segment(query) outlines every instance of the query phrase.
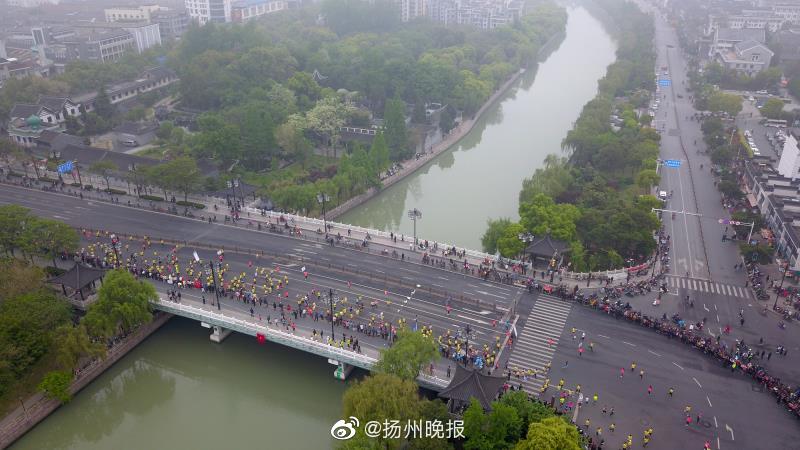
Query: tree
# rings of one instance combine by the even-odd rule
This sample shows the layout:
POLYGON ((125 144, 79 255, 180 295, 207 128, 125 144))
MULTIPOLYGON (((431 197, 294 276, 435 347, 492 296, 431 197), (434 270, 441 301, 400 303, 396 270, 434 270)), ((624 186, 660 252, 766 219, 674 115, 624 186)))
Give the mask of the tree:
POLYGON ((525 439, 521 440, 515 447, 516 450, 581 450, 580 436, 575 426, 558 417, 546 418, 539 422, 535 422, 530 425, 525 439))
POLYGON ((421 332, 402 329, 398 332, 396 340, 391 347, 381 349, 380 359, 375 367, 376 372, 391 374, 406 380, 415 380, 423 367, 429 363, 438 356, 438 350, 431 336, 426 336, 421 332))
POLYGON ((644 169, 639 172, 637 176, 636 181, 637 185, 641 188, 643 192, 647 193, 651 187, 657 185, 660 181, 660 177, 656 171, 651 169, 644 169))
POLYGON ((170 139, 173 129, 175 129, 174 125, 172 121, 164 121, 159 124, 159 128, 156 132, 156 136, 161 140, 166 141, 170 139))
POLYGON ((302 168, 305 168, 308 161, 312 153, 312 147, 304 135, 304 131, 306 127, 305 118, 299 114, 294 114, 288 117, 286 122, 278 126, 275 130, 275 139, 277 143, 286 153, 288 157, 300 162, 302 168))
POLYGON ((35 217, 31 215, 29 209, 18 205, 11 204, 0 206, 0 246, 6 254, 14 255, 14 249, 21 246, 21 238, 27 226, 35 217))
POLYGON ((306 113, 306 122, 309 129, 316 132, 323 137, 325 146, 331 146, 334 150, 334 158, 340 135, 340 129, 345 125, 346 119, 354 107, 342 103, 338 97, 326 97, 316 103, 314 107, 306 113))
POLYGON ((712 111, 720 111, 725 112, 732 117, 734 117, 742 110, 742 99, 740 96, 717 91, 708 98, 708 109, 712 111))
POLYGON ((476 399, 472 398, 469 406, 464 414, 464 434, 466 441, 464 445, 464 449, 509 449, 519 439, 523 422, 514 407, 497 401, 492 403, 492 411, 488 414, 484 413, 482 406, 476 399))
POLYGON ((574 178, 570 169, 567 158, 563 158, 553 154, 548 154, 545 158, 543 167, 537 168, 532 177, 526 178, 523 182, 523 186, 519 196, 520 203, 532 200, 535 195, 541 193, 555 199, 569 189, 573 182, 574 178))
POLYGON ((535 235, 543 235, 549 233, 555 238, 566 241, 573 241, 576 237, 576 222, 582 216, 577 207, 571 204, 556 204, 553 199, 543 194, 536 194, 531 201, 522 203, 519 205, 520 222, 526 229, 535 235))
POLYGON ((456 113, 453 107, 448 104, 441 112, 439 118, 439 126, 443 134, 447 134, 454 128, 455 124, 456 113))
POLYGON ((524 391, 515 390, 511 390, 503 394, 499 401, 503 405, 514 408, 522 422, 520 430, 527 430, 531 423, 538 422, 546 418, 555 416, 553 410, 541 402, 535 402, 530 400, 524 391))
POLYGON ((401 161, 406 159, 411 156, 412 151, 409 145, 409 139, 405 119, 405 105, 399 97, 386 102, 384 114, 384 132, 390 155, 392 161, 401 161))
POLYGON ((769 98, 762 107, 760 111, 762 116, 766 117, 769 119, 779 119, 782 117, 784 104, 783 100, 776 98, 769 98))
POLYGON ((129 332, 139 326, 152 320, 150 302, 157 300, 158 296, 153 285, 136 279, 127 271, 120 269, 108 272, 98 293, 98 299, 89 308, 84 320, 89 336, 96 339, 100 338, 107 339, 112 337, 121 332, 129 332))
POLYGON ((89 167, 89 171, 100 176, 105 180, 107 187, 107 191, 110 192, 110 184, 109 179, 112 173, 119 171, 119 167, 113 162, 109 160, 99 160, 94 163, 89 167))
POLYGON ((80 324, 74 327, 71 323, 60 326, 56 331, 58 338, 55 344, 56 361, 60 367, 64 370, 70 371, 75 368, 79 360, 84 357, 101 357, 105 355, 106 348, 102 343, 94 341, 89 337, 85 324, 80 324))
POLYGON ((21 246, 33 262, 33 257, 37 255, 52 257, 53 266, 57 268, 56 257, 64 252, 71 253, 77 250, 79 239, 77 231, 64 223, 56 220, 48 219, 36 218, 28 223, 21 237, 21 246))
POLYGON ((38 267, 30 264, 23 260, 12 258, 4 258, 0 260, 0 302, 6 299, 14 297, 30 292, 37 292, 44 288, 44 271, 38 267))
POLYGON ((105 118, 111 118, 114 112, 114 108, 111 104, 105 88, 104 86, 101 86, 98 92, 94 102, 94 112, 100 117, 105 118))
POLYGON ((525 248, 525 244, 519 237, 519 235, 524 233, 525 231, 524 227, 518 223, 511 223, 503 231, 503 233, 497 241, 497 249, 502 256, 508 258, 512 258, 521 254, 525 248))
POLYGON ((511 220, 507 218, 502 218, 498 219, 491 219, 487 220, 487 228, 482 237, 481 240, 482 247, 484 252, 492 254, 497 253, 497 242, 504 234, 506 228, 512 224, 511 220))
POLYGON ((373 167, 379 174, 388 168, 390 164, 390 152, 383 133, 378 133, 374 139, 369 153, 373 167))
MULTIPOLYGON (((378 373, 356 382, 345 391, 343 398, 343 417, 357 417, 362 424, 372 420, 383 421, 389 418, 405 423, 409 420, 419 420, 421 413, 421 407, 417 384, 413 381, 385 373, 378 373)), ((385 439, 381 436, 374 439, 380 443, 380 448, 398 449, 402 441, 398 439, 385 439)), ((356 435, 363 435, 363 427, 359 427, 356 435)))
POLYGON ((70 387, 73 377, 71 372, 67 370, 60 370, 47 373, 38 386, 38 389, 44 393, 47 398, 59 400, 63 404, 68 403, 71 399, 70 387))
POLYGON ((160 170, 161 175, 166 177, 166 184, 179 192, 184 194, 184 202, 187 202, 189 194, 197 191, 201 185, 202 181, 199 169, 194 159, 187 157, 180 157, 161 165, 160 170))
POLYGON ((137 106, 127 111, 125 115, 125 120, 136 122, 144 120, 147 116, 147 112, 143 107, 137 106))

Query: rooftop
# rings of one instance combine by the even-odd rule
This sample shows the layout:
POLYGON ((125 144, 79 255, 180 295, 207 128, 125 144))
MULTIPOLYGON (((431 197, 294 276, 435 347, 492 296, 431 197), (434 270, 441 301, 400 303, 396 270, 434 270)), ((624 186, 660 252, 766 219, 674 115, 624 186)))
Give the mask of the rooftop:
POLYGON ((716 35, 716 40, 721 41, 728 41, 739 42, 751 40, 761 43, 766 42, 766 33, 764 29, 744 29, 718 28, 716 35))

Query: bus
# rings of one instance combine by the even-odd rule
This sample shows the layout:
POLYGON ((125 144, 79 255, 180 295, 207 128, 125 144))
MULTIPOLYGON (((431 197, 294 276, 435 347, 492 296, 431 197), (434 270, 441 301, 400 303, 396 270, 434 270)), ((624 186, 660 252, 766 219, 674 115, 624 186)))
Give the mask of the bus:
POLYGON ((769 119, 767 119, 765 123, 766 126, 781 128, 786 128, 787 126, 787 121, 785 120, 769 119))

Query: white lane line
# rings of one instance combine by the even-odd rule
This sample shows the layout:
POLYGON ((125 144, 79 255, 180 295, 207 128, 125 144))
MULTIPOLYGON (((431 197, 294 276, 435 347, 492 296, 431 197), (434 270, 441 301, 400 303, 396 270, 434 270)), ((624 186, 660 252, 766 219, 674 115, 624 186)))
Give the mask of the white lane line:
POLYGON ((610 339, 609 337, 604 335, 598 334, 598 336, 603 338, 610 339))
POLYGON ((659 357, 663 356, 661 355, 660 354, 648 349, 648 352, 659 357))
POLYGON ((720 323, 719 317, 717 313, 716 318, 717 322, 720 323))
POLYGON ((434 283, 432 283, 432 285, 437 287, 444 288, 444 286, 434 283))
POLYGON ((714 306, 716 312, 718 310, 717 307, 716 303, 714 306))
POLYGON ((710 311, 704 303, 703 306, 703 307, 706 312, 709 312, 710 311))
POLYGON ((685 369, 676 363, 677 362, 672 362, 673 364, 674 365, 682 370, 683 370, 685 369))
POLYGON ((714 423, 716 428, 718 428, 718 424, 716 416, 714 416, 714 423))
POLYGON ((449 278, 438 276, 437 277, 438 279, 446 281, 449 281, 449 278))
POLYGON ((727 424, 725 424, 725 427, 726 431, 729 431, 731 435, 731 440, 733 441, 735 440, 734 437, 733 429, 727 424))
POLYGON ((486 325, 490 325, 490 322, 485 321, 480 319, 474 318, 468 317, 470 316, 465 316, 460 314, 456 314, 457 316, 462 318, 468 320, 480 323, 486 325))
POLYGON ((708 404, 709 404, 709 407, 713 407, 713 406, 708 396, 706 396, 708 404))
POLYGON ((720 439, 718 435, 717 438, 717 449, 719 450, 721 448, 720 445, 720 439))
POLYGON ((475 292, 477 292, 484 295, 492 296, 498 298, 504 299, 507 297, 503 296, 494 294, 483 291, 478 290, 475 292))
POLYGON ((697 385, 701 388, 702 388, 702 386, 700 382, 694 377, 693 378, 693 379, 697 385))
POLYGON ((636 345, 632 343, 625 341, 621 341, 625 344, 633 347, 636 347, 636 345))

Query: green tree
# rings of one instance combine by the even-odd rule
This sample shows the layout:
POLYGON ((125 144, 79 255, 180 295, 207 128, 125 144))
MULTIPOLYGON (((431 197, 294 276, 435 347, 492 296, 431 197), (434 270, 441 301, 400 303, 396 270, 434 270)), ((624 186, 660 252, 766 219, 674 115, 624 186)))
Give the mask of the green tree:
POLYGON ((163 141, 166 141, 170 139, 172 132, 175 128, 175 127, 172 121, 164 121, 159 124, 159 128, 156 132, 156 136, 163 141))
POLYGON ((439 356, 436 345, 431 336, 426 336, 421 332, 402 329, 398 332, 396 340, 391 347, 381 349, 380 357, 375 367, 376 372, 391 374, 407 380, 415 380, 423 367, 439 356))
POLYGON ((71 399, 70 387, 73 377, 71 372, 67 370, 60 370, 47 373, 38 386, 39 390, 44 393, 47 398, 59 400, 63 404, 68 403, 71 399))
POLYGON ((708 109, 712 111, 720 111, 725 112, 734 118, 742 109, 742 100, 741 96, 726 93, 718 91, 712 94, 708 99, 708 109))
POLYGON ((108 339, 122 332, 129 332, 139 326, 152 320, 151 308, 149 303, 158 299, 158 296, 153 285, 136 279, 127 271, 119 269, 107 273, 98 292, 98 299, 89 308, 83 322, 86 326, 88 334, 95 339, 99 338, 108 339))
POLYGON ((109 179, 112 174, 119 171, 119 167, 113 162, 109 160, 99 160, 92 164, 88 169, 90 172, 98 175, 105 180, 107 187, 107 191, 110 192, 110 183, 109 179))
POLYGON ((144 107, 137 106, 129 110, 125 113, 125 120, 136 122, 144 120, 147 117, 147 113, 144 107))
POLYGON ((536 402, 532 401, 528 398, 528 394, 523 391, 512 390, 507 392, 500 398, 499 403, 515 409, 518 417, 522 420, 520 431, 527 430, 531 423, 538 422, 546 418, 555 416, 553 410, 541 402, 536 402))
POLYGON ((378 173, 385 171, 390 166, 390 152, 383 133, 378 133, 374 139, 369 154, 372 161, 373 167, 378 173))
POLYGON ((188 201, 188 195, 197 191, 200 187, 202 183, 201 175, 198 166, 194 159, 187 157, 181 157, 161 165, 159 172, 166 178, 166 184, 184 195, 184 202, 188 201))
POLYGON ((60 326, 56 331, 58 338, 54 346, 57 364, 64 370, 70 371, 75 368, 79 360, 84 357, 101 357, 105 355, 106 348, 102 343, 94 341, 89 337, 85 324, 80 324, 74 327, 71 323, 60 326))
POLYGON ((576 206, 569 204, 556 204, 553 199, 543 194, 536 194, 531 201, 519 204, 520 223, 534 235, 543 235, 550 233, 554 238, 566 241, 576 240, 576 222, 582 215, 576 206))
MULTIPOLYGON (((383 421, 389 418, 405 423, 409 420, 418 420, 421 416, 421 405, 418 392, 418 387, 414 381, 397 377, 386 373, 378 373, 365 378, 352 384, 345 392, 343 396, 343 417, 357 417, 362 424, 372 420, 383 421)), ((397 439, 385 439, 381 436, 373 439, 379 443, 381 449, 399 449, 403 440, 397 439)), ((356 435, 363 435, 363 427, 359 427, 356 435)))
POLYGON ((511 223, 503 231, 503 233, 497 241, 497 249, 503 257, 512 258, 521 254, 525 248, 525 243, 518 237, 525 232, 525 228, 518 223, 511 223))
POLYGON ((386 142, 389 148, 390 156, 393 161, 401 161, 406 159, 411 156, 412 150, 409 145, 409 139, 405 119, 405 104, 397 97, 386 102, 384 114, 384 131, 386 142))
POLYGON ((101 86, 98 92, 94 102, 94 112, 100 117, 105 118, 111 118, 114 112, 114 108, 111 104, 105 88, 104 86, 101 86))
POLYGON ((4 258, 0 260, 0 302, 8 298, 14 297, 31 292, 37 292, 45 288, 44 280, 45 276, 44 271, 38 267, 16 258, 4 258))
POLYGON ((335 158, 336 150, 340 136, 340 129, 345 125, 346 120, 353 108, 352 106, 342 103, 338 97, 327 97, 317 102, 315 106, 306 113, 306 122, 309 129, 316 132, 324 138, 324 145, 333 148, 335 158))
POLYGON ((502 218, 498 219, 491 219, 487 220, 487 228, 481 239, 482 248, 484 252, 492 254, 497 253, 497 245, 498 241, 505 233, 506 228, 512 224, 511 220, 507 218, 502 218))
POLYGON ((443 134, 447 134, 454 128, 455 124, 456 112, 452 106, 447 105, 440 113, 439 122, 439 126, 443 134))
POLYGON ((760 111, 762 116, 766 117, 769 119, 779 119, 782 117, 784 104, 783 100, 776 98, 769 98, 762 107, 760 111))
POLYGON ((36 218, 30 214, 30 209, 18 205, 10 204, 0 206, 0 245, 6 254, 14 255, 14 249, 21 246, 21 239, 24 232, 29 223, 36 218))
POLYGON ((28 223, 21 237, 21 246, 26 253, 32 260, 34 256, 44 256, 52 258, 53 267, 57 267, 56 258, 63 252, 71 253, 77 250, 79 239, 77 231, 64 223, 56 220, 37 218, 28 223))
POLYGON ((519 416, 516 408, 512 406, 496 401, 492 403, 491 413, 486 414, 478 401, 473 397, 464 415, 464 434, 466 441, 464 445, 464 449, 509 449, 517 442, 520 437, 523 421, 519 416))
POLYGON ((581 440, 577 429, 574 425, 567 423, 564 419, 557 417, 550 417, 537 422, 531 423, 525 438, 517 443, 515 450, 579 450, 582 448, 580 444, 581 440))
POLYGON ((523 182, 523 186, 519 196, 520 203, 530 201, 539 193, 544 194, 552 198, 557 198, 569 189, 574 181, 574 178, 568 164, 568 160, 553 154, 548 154, 545 158, 543 167, 537 168, 532 177, 526 178, 523 182))
POLYGON ((642 169, 638 174, 636 180, 637 186, 639 186, 642 190, 645 193, 649 192, 650 188, 657 185, 660 181, 660 177, 656 171, 651 169, 642 169))
POLYGON ((275 130, 275 138, 278 145, 286 152, 287 156, 299 162, 303 168, 306 168, 307 163, 312 153, 313 149, 303 133, 306 127, 305 118, 298 114, 294 114, 288 117, 286 122, 278 126, 275 130))

